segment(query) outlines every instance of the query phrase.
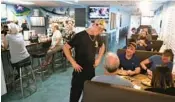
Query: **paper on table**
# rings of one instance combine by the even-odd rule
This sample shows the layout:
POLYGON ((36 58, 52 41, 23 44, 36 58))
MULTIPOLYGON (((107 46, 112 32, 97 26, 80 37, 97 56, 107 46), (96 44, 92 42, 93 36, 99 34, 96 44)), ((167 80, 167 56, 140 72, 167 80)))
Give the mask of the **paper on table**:
POLYGON ((134 85, 134 89, 136 89, 140 90, 142 88, 140 86, 136 85, 134 85))

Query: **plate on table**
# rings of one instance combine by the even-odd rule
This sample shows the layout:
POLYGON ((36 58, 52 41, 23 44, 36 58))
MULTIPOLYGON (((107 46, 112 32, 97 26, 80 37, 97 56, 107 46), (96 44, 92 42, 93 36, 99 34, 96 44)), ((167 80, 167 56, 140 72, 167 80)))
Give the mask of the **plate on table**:
POLYGON ((117 75, 123 76, 127 76, 127 75, 126 71, 120 70, 118 72, 117 70, 117 75))
POLYGON ((146 79, 148 80, 146 80, 144 79, 140 82, 144 85, 147 86, 151 86, 151 80, 146 79))

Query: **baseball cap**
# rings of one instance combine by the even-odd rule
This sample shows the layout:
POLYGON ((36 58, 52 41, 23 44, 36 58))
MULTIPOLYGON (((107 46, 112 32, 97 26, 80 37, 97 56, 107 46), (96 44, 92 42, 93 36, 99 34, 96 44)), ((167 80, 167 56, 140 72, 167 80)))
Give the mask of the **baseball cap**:
POLYGON ((134 42, 130 42, 127 47, 132 47, 136 48, 137 46, 138 45, 134 42))
POLYGON ((105 31, 106 31, 105 26, 106 28, 106 21, 103 19, 97 19, 97 21, 96 19, 94 23, 99 25, 98 26, 104 30, 105 31))

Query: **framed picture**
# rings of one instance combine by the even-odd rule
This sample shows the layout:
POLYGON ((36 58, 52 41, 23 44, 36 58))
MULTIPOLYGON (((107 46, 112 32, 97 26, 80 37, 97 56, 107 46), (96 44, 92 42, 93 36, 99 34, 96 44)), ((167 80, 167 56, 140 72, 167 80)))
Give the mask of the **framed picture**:
POLYGON ((116 29, 116 14, 111 12, 110 25, 110 30, 115 29, 116 29))

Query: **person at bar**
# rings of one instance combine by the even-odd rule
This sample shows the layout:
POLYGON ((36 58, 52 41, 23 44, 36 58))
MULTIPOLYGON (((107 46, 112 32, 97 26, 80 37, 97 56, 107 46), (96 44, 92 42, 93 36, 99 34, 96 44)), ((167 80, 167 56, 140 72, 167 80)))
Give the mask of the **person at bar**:
POLYGON ((4 42, 4 48, 7 49, 9 48, 10 52, 12 67, 14 67, 15 66, 18 73, 18 75, 14 78, 17 79, 18 79, 20 75, 19 74, 19 67, 16 66, 17 63, 27 59, 29 60, 30 58, 30 56, 26 48, 24 38, 23 40, 23 35, 19 33, 20 28, 14 23, 10 23, 8 26, 8 33, 5 37, 4 40, 3 44, 4 42))
POLYGON ((67 58, 70 62, 71 63, 74 70, 72 76, 71 88, 70 97, 70 102, 78 102, 80 97, 83 90, 83 86, 85 81, 87 80, 91 80, 95 75, 95 69, 100 63, 105 50, 105 46, 103 42, 100 40, 99 36, 105 29, 105 24, 106 24, 105 20, 101 19, 97 19, 89 28, 83 31, 76 34, 75 35, 69 42, 64 45, 63 49, 65 54, 67 58), (75 49, 75 59, 73 59, 73 58, 70 51, 71 47, 75 49), (99 48, 99 52, 97 58, 96 55, 96 49, 99 48))
POLYGON ((124 75, 127 75, 132 76, 140 73, 140 68, 139 63, 140 65, 140 60, 135 56, 136 46, 136 44, 132 42, 133 43, 128 44, 127 48, 125 52, 126 53, 120 54, 118 55, 120 60, 120 64, 119 68, 121 69, 122 73, 124 73, 124 75))
POLYGON ((148 88, 144 90, 149 91, 159 93, 170 95, 175 96, 175 88, 173 80, 172 73, 170 69, 165 67, 165 66, 161 67, 157 67, 153 72, 153 76, 151 82, 151 88, 148 88))
POLYGON ((120 77, 117 75, 116 74, 117 70, 119 69, 120 61, 118 57, 115 53, 108 52, 106 55, 105 60, 104 70, 105 69, 104 75, 96 76, 92 79, 92 81, 99 82, 107 83, 111 84, 120 85, 128 87, 133 87, 133 84, 129 81, 120 77))
POLYGON ((167 66, 167 68, 169 68, 172 72, 173 64, 172 60, 174 55, 173 54, 172 50, 171 49, 167 49, 163 52, 162 56, 158 55, 154 55, 150 57, 147 59, 146 59, 140 63, 142 68, 148 72, 146 73, 150 76, 152 76, 152 71, 156 69, 156 67, 160 66, 164 65, 162 66, 167 66), (148 68, 146 65, 150 64, 151 62, 151 68, 148 68))
POLYGON ((24 31, 28 31, 29 29, 29 27, 27 21, 28 20, 24 20, 21 26, 23 35, 24 33, 24 31))
POLYGON ((55 23, 54 22, 51 26, 52 32, 53 34, 51 40, 52 40, 51 45, 47 52, 47 54, 45 58, 44 62, 43 62, 41 67, 46 68, 46 66, 50 64, 52 62, 53 54, 62 49, 63 43, 62 39, 62 35, 60 31, 59 30, 59 25, 55 23))

